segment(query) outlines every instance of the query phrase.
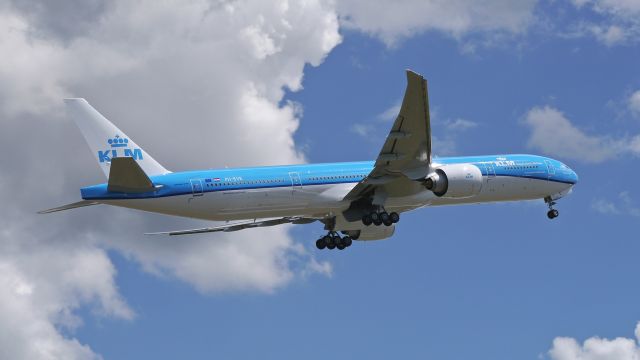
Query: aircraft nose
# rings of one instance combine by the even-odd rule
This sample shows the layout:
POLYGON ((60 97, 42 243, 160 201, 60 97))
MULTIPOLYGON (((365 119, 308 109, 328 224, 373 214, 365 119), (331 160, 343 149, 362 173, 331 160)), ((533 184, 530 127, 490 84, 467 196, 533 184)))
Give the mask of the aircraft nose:
POLYGON ((579 179, 579 178, 575 170, 571 169, 571 179, 572 185, 576 185, 579 179))

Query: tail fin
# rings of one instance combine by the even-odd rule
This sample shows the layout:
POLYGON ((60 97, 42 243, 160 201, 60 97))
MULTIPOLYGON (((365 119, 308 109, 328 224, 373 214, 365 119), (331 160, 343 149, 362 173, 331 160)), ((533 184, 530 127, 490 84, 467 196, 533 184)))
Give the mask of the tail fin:
POLYGON ((96 157, 101 168, 107 177, 109 177, 111 159, 118 157, 129 157, 133 158, 147 175, 151 176, 156 175, 165 174, 170 172, 157 162, 119 129, 97 111, 83 98, 72 98, 70 99, 65 99, 68 115, 72 118, 81 131, 86 141, 96 157))

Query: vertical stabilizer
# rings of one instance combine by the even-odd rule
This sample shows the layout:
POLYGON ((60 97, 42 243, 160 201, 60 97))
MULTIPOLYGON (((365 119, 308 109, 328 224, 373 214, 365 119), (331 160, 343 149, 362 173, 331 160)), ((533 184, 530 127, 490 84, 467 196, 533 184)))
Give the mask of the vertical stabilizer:
POLYGON ((124 133, 97 111, 83 98, 64 99, 68 115, 78 126, 104 173, 108 178, 110 170, 111 159, 118 157, 129 157, 133 158, 148 176, 165 174, 170 172, 156 161, 124 133))

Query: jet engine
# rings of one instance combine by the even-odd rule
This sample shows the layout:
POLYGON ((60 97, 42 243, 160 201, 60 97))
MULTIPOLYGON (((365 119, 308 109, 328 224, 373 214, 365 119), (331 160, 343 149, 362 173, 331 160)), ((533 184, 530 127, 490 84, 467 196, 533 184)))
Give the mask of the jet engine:
POLYGON ((452 164, 439 167, 423 181, 424 186, 438 197, 459 198, 471 197, 477 195, 481 189, 483 180, 481 171, 477 166, 470 164, 452 164))

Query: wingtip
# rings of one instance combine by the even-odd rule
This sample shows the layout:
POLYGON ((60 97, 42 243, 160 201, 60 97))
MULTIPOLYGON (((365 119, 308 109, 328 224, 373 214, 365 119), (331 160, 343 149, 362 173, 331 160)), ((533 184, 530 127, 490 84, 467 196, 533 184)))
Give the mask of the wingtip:
POLYGON ((71 98, 65 98, 63 99, 65 103, 78 102, 87 102, 86 99, 82 98, 75 98, 69 97, 71 98))
POLYGON ((407 76, 417 76, 421 78, 423 78, 424 77, 420 74, 408 68, 406 69, 405 70, 407 74, 407 76))

